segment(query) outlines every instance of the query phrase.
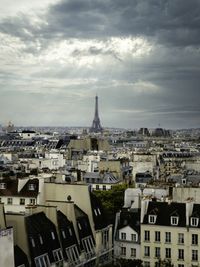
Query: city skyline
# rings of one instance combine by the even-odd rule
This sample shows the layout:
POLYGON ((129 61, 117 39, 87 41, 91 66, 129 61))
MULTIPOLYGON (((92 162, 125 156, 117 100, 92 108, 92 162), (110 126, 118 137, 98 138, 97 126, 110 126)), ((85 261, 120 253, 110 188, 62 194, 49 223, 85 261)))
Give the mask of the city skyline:
POLYGON ((200 121, 200 92, 199 88, 200 80, 199 74, 200 66, 200 39, 199 35, 200 21, 200 4, 198 0, 187 1, 129 0, 123 1, 115 0, 103 1, 95 0, 91 1, 87 0, 48 0, 29 2, 23 0, 19 2, 2 0, 0 6, 2 11, 0 15, 0 35, 1 39, 0 50, 0 103, 1 109, 0 124, 4 125, 11 120, 16 126, 85 126, 90 127, 93 117, 95 95, 99 95, 99 111, 102 127, 137 128, 144 127, 153 128, 160 127, 169 129, 182 128, 198 128, 200 121))

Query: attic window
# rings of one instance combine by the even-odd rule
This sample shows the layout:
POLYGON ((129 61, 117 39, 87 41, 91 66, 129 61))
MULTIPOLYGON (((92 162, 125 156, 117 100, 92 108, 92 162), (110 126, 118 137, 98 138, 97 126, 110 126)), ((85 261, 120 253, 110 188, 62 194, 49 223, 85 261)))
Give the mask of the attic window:
POLYGON ((98 216, 97 211, 98 210, 94 209, 95 216, 98 216))
POLYGON ((62 230, 62 235, 65 240, 66 237, 65 232, 66 231, 62 230))
POLYGON ((81 224, 78 222, 78 227, 81 231, 82 229, 81 224))
POLYGON ((72 229, 70 227, 68 228, 70 236, 72 236, 72 229))
POLYGON ((99 208, 97 208, 99 215, 101 215, 101 212, 99 208))
POLYGON ((55 240, 55 235, 53 231, 52 230, 51 235, 53 240, 55 240))
POLYGON ((35 184, 29 184, 28 188, 30 192, 31 191, 34 191, 35 189, 35 184))
POLYGON ((156 220, 156 217, 158 216, 154 215, 149 215, 148 220, 150 224, 155 224, 156 220))
POLYGON ((171 225, 178 225, 178 223, 179 217, 177 216, 171 216, 171 225))
POLYGON ((43 244, 43 240, 41 235, 39 235, 40 244, 43 244))
POLYGON ((35 247, 35 242, 33 238, 31 237, 30 239, 32 247, 35 247))
POLYGON ((199 218, 195 217, 191 217, 190 222, 191 226, 197 227, 199 222, 199 218))
POLYGON ((0 189, 6 189, 6 183, 0 183, 0 189))

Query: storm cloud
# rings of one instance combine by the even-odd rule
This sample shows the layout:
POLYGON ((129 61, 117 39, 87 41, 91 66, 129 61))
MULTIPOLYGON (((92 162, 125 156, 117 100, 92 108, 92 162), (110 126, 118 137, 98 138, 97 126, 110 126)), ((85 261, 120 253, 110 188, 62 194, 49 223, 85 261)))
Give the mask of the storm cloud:
POLYGON ((199 127, 200 119, 200 89, 200 0, 165 0, 71 0, 55 1, 45 0, 42 6, 39 0, 32 4, 21 1, 21 6, 17 5, 15 1, 9 0, 10 4, 7 10, 3 0, 1 4, 4 11, 0 18, 0 100, 1 112, 0 123, 4 124, 11 119, 16 125, 35 125, 90 126, 93 116, 95 95, 99 94, 99 101, 100 115, 103 126, 132 128, 145 127, 156 127, 160 124, 163 128, 176 128, 199 127))

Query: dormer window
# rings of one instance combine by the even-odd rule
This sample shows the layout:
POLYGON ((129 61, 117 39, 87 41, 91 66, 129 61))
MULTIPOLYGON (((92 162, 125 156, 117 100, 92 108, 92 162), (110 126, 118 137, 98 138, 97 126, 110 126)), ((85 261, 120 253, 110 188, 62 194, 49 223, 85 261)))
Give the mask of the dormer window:
POLYGON ((6 189, 6 183, 0 183, 0 189, 6 189))
POLYGON ((191 226, 196 227, 197 227, 199 222, 199 218, 197 217, 191 217, 190 222, 191 226))
POLYGON ((177 216, 171 216, 171 225, 175 225, 174 226, 178 225, 179 217, 177 216))
POLYGON ((28 188, 30 192, 31 191, 34 191, 36 186, 35 184, 29 184, 28 188))
POLYGON ((158 216, 154 215, 149 215, 148 220, 150 224, 155 224, 156 220, 156 217, 158 216))
POLYGON ((98 210, 94 209, 95 216, 98 216, 97 211, 98 210))

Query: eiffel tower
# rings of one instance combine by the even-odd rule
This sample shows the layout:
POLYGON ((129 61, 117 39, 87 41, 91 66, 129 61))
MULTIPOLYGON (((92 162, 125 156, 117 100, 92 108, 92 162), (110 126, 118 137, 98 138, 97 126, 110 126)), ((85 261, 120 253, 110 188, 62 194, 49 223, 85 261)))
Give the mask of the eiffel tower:
POLYGON ((98 97, 96 94, 95 101, 95 113, 94 118, 92 123, 92 127, 90 128, 90 132, 96 133, 104 131, 103 130, 103 129, 101 125, 99 116, 98 111, 98 97))

